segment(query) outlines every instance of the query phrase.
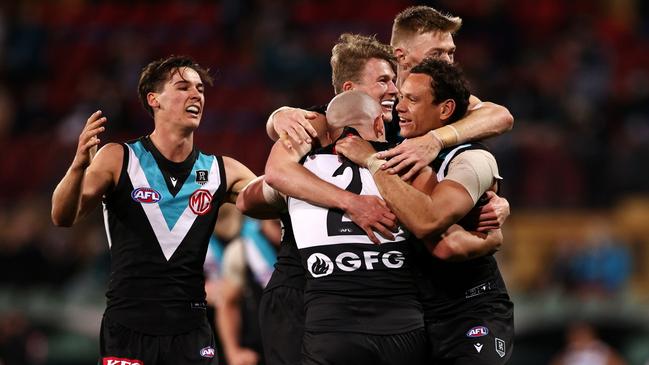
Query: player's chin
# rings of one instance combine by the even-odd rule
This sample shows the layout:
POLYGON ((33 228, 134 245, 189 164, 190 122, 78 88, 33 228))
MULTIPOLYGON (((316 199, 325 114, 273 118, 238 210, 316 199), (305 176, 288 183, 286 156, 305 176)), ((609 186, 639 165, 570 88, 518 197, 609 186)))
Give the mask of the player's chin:
POLYGON ((410 125, 403 125, 401 122, 400 125, 400 135, 405 138, 410 138, 414 137, 414 133, 413 127, 412 129, 410 125))

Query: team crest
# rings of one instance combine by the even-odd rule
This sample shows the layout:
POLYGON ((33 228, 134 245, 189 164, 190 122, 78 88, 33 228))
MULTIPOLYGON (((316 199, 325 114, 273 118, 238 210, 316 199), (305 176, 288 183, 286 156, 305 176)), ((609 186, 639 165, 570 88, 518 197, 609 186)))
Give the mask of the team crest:
POLYGON ((506 353, 505 341, 501 339, 497 338, 495 338, 495 343, 496 351, 500 357, 504 357, 506 353))
POLYGON ((208 181, 208 171, 206 170, 197 170, 196 173, 196 182, 201 185, 203 185, 207 183, 208 181))
POLYGON ((204 215, 210 211, 211 207, 212 196, 208 190, 203 189, 199 189, 192 194, 189 199, 189 206, 193 213, 197 215, 204 215))

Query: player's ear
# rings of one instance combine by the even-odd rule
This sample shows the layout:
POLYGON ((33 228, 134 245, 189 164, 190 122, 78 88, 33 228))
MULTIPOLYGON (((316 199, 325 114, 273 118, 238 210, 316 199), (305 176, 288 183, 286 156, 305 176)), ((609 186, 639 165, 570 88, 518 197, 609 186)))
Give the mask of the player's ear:
POLYGON ((394 55, 396 58, 398 63, 403 66, 405 62, 405 59, 406 53, 403 48, 399 47, 395 48, 394 49, 394 55))
POLYGON ((352 90, 354 86, 354 83, 351 81, 347 81, 342 84, 342 92, 352 90))
POLYGON ((157 93, 151 92, 150 91, 147 95, 147 104, 153 108, 158 108, 160 105, 157 99, 157 93))
POLYGON ((373 130, 376 137, 380 139, 385 135, 385 125, 381 114, 375 118, 375 119, 373 123, 373 130))
POLYGON ((440 111, 440 119, 443 121, 450 119, 453 114, 455 110, 456 105, 454 100, 452 99, 448 99, 444 101, 443 101, 440 106, 441 110, 440 111))

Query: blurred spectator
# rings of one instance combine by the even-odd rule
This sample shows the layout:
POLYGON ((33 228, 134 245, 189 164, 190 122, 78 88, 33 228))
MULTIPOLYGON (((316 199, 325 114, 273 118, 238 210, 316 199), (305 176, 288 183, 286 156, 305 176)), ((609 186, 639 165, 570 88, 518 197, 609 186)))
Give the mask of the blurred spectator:
POLYGON ((223 302, 219 309, 218 318, 219 331, 228 365, 247 365, 264 364, 258 317, 259 305, 263 289, 268 282, 273 271, 276 258, 276 251, 279 246, 281 238, 281 228, 278 220, 269 220, 257 221, 245 217, 240 237, 229 244, 224 253, 222 294, 223 302))
POLYGON ((569 239, 559 243, 553 265, 553 274, 555 282, 562 286, 566 291, 585 296, 611 296, 621 293, 628 284, 632 269, 632 263, 629 245, 613 236, 605 223, 601 223, 588 239, 581 241, 577 239, 569 239))
POLYGON ((554 358, 550 365, 623 365, 627 363, 619 356, 615 350, 598 338, 593 327, 585 323, 574 323, 569 326, 566 335, 566 343, 564 349, 558 354, 554 358))
POLYGON ((44 334, 32 327, 32 326, 22 313, 18 312, 0 314, 0 364, 5 365, 32 365, 45 364, 48 351, 47 339, 44 334))

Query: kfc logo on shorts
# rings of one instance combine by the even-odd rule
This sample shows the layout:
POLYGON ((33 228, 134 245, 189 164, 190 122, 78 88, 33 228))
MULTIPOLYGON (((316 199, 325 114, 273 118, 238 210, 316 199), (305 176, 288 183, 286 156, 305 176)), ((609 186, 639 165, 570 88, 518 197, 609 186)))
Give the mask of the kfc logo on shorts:
POLYGON ((161 194, 154 189, 147 187, 142 187, 136 189, 132 191, 131 196, 134 201, 141 203, 156 203, 161 200, 161 194))
POLYGON ((144 362, 140 360, 112 357, 105 357, 101 360, 103 360, 102 365, 144 365, 144 362))
POLYGON ((330 275, 334 270, 333 263, 330 258, 323 254, 319 253, 313 253, 307 260, 307 267, 309 271, 314 278, 330 275))
POLYGON ((193 213, 197 215, 203 215, 209 212, 211 208, 211 204, 212 196, 209 191, 203 189, 199 189, 192 194, 189 199, 189 206, 193 213))
POLYGON ((482 337, 488 335, 489 331, 487 327, 483 326, 476 326, 467 331, 466 336, 470 338, 475 338, 482 337))

